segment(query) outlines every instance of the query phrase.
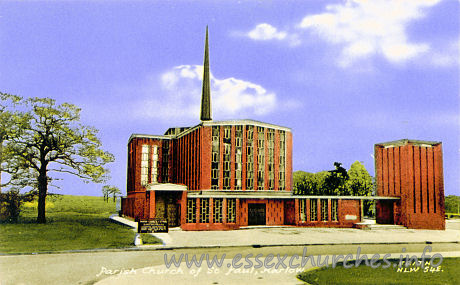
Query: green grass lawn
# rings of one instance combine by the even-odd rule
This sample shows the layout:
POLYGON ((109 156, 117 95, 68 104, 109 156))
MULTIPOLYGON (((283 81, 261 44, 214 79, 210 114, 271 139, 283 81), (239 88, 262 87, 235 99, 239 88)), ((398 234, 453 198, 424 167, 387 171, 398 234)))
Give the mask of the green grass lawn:
POLYGON ((36 202, 25 204, 18 224, 0 224, 0 253, 26 253, 69 250, 103 248, 120 248, 133 246, 133 242, 135 233, 131 228, 111 222, 108 218, 111 214, 116 213, 115 204, 112 199, 105 203, 102 197, 59 195, 48 197, 46 210, 47 224, 36 224, 35 221, 37 213, 36 202))
MULTIPOLYGON (((359 267, 345 268, 340 264, 335 268, 328 267, 315 270, 306 271, 298 275, 298 278, 310 284, 460 284, 460 272, 458 269, 460 266, 460 258, 445 258, 439 268, 420 268, 415 272, 409 272, 411 267, 404 272, 398 272, 398 269, 391 266, 385 269, 381 267, 377 268, 373 268, 362 264, 359 267)), ((392 264, 398 263, 400 260, 391 260, 392 264)), ((418 267, 412 266, 414 271, 418 267)))

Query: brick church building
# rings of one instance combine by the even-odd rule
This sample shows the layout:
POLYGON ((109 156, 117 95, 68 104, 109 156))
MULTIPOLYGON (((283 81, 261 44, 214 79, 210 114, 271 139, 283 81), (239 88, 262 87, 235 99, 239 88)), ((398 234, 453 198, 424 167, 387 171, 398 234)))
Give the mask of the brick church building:
MULTIPOLYGON (((436 160, 424 160, 421 170, 428 167, 428 178, 416 171, 419 176, 426 183, 419 187, 423 198, 426 192, 432 200, 425 199, 419 211, 411 212, 415 199, 404 194, 405 189, 400 181, 399 187, 386 185, 407 176, 395 174, 395 168, 388 168, 388 159, 395 159, 400 147, 385 159, 377 160, 383 155, 379 147, 388 145, 376 145, 377 173, 379 185, 378 196, 307 196, 293 195, 292 158, 293 138, 291 128, 252 120, 212 121, 209 61, 208 34, 206 30, 203 80, 200 123, 194 126, 169 128, 163 135, 150 135, 134 134, 129 138, 128 149, 127 197, 122 199, 122 214, 137 219, 167 219, 170 226, 179 226, 184 230, 229 230, 252 225, 277 225, 339 227, 354 227, 362 221, 363 199, 377 200, 377 217, 381 223, 394 223, 417 228, 444 228, 442 169, 439 159, 440 150, 423 152, 436 160), (416 222, 429 216, 442 217, 442 221, 438 218, 432 223, 416 222), (426 211, 421 212, 427 202, 426 211)), ((402 163, 399 170, 406 166, 402 163)))

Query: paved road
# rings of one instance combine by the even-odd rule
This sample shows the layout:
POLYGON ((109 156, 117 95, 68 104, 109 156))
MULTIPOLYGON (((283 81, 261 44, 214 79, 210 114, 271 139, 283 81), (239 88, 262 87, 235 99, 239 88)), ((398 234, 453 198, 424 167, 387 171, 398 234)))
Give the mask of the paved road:
MULTIPOLYGON (((122 282, 113 277, 111 273, 115 273, 115 270, 125 270, 125 276, 134 270, 141 268, 156 267, 164 265, 164 255, 167 254, 169 259, 171 255, 181 256, 180 254, 199 255, 203 254, 216 255, 220 259, 224 253, 228 260, 241 253, 243 257, 250 253, 254 256, 261 254, 265 256, 271 253, 282 257, 287 253, 288 259, 295 254, 302 256, 304 246, 280 246, 278 247, 264 247, 260 248, 244 247, 236 247, 201 249, 152 250, 148 251, 113 251, 76 253, 0 256, 0 284, 93 284, 99 281, 103 284, 125 284, 127 279, 122 282)), ((361 254, 388 253, 401 254, 402 248, 406 248, 406 252, 422 252, 427 244, 400 244, 396 245, 361 245, 361 254)), ((345 255, 351 253, 356 254, 358 245, 319 245, 307 247, 307 255, 341 254, 345 255)), ((460 245, 456 243, 445 243, 441 244, 431 244, 434 252, 460 252, 460 245)), ((276 281, 276 278, 287 278, 296 284, 295 272, 286 277, 279 277, 282 275, 267 275, 255 277, 255 281, 276 281)), ((164 275, 150 276, 151 280, 156 280, 160 283, 167 283, 168 279, 164 275)), ((234 280, 238 281, 244 275, 233 275, 234 280)), ((209 284, 213 284, 215 278, 208 279, 209 284)), ((133 285, 137 282, 128 282, 133 285)))

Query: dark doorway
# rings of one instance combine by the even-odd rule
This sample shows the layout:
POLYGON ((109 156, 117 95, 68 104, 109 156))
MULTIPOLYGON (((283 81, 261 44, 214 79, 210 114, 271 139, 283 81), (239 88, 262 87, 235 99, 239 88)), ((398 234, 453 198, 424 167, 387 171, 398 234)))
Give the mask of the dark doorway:
POLYGON ((265 225, 266 223, 266 205, 264 204, 257 203, 248 204, 248 225, 265 225))
POLYGON ((294 225, 295 223, 295 202, 292 200, 286 200, 284 204, 284 221, 285 225, 294 225))
POLYGON ((376 222, 379 224, 394 224, 394 201, 389 201, 381 200, 376 202, 376 222))
POLYGON ((171 192, 156 192, 155 199, 155 210, 156 214, 155 218, 162 219, 168 219, 168 227, 175 227, 180 226, 180 205, 177 203, 178 197, 177 193, 171 192))

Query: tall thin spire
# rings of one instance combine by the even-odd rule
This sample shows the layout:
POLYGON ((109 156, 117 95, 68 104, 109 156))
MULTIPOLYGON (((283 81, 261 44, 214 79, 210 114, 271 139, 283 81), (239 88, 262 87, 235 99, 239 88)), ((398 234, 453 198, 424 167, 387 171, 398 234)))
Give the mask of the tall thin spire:
POLYGON ((211 99, 210 82, 209 59, 208 35, 208 27, 206 27, 205 51, 204 57, 203 76, 202 94, 201 103, 201 115, 200 117, 201 121, 208 121, 212 120, 211 113, 212 113, 211 108, 211 99))

